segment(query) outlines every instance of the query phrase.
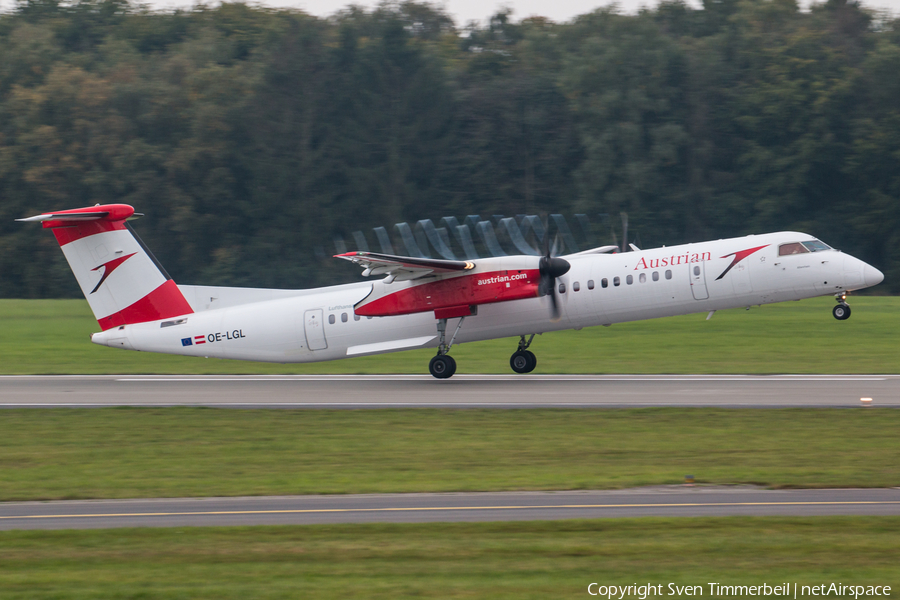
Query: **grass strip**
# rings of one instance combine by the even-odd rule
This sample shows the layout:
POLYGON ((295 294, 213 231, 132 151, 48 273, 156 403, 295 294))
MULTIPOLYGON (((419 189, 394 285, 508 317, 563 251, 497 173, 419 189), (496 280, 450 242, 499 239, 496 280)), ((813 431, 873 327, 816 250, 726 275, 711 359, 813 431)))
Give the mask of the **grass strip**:
POLYGON ((700 482, 722 484, 751 483, 774 487, 886 487, 900 485, 900 411, 889 409, 780 409, 774 410, 683 408, 592 410, 454 410, 410 409, 366 411, 291 410, 240 410, 195 408, 6 410, 0 413, 0 500, 261 495, 285 494, 600 489, 679 483, 690 473, 700 482))
MULTIPOLYGON (((537 373, 896 373, 900 368, 900 357, 895 348, 900 333, 900 297, 853 297, 851 320, 839 322, 830 315, 834 300, 826 298, 718 312, 709 322, 700 314, 546 334, 537 338, 532 348, 538 357, 537 373)), ((91 345, 88 334, 100 330, 84 300, 0 300, 0 374, 159 373, 163 374, 274 373, 426 373, 433 350, 421 350, 321 363, 281 365, 131 352, 91 345)), ((455 346, 453 353, 461 373, 510 373, 509 357, 517 345, 513 338, 455 346)))
POLYGON ((81 599, 85 598, 198 599, 364 598, 392 600, 398 598, 534 599, 586 597, 589 582, 606 585, 661 584, 701 585, 705 596, 711 596, 708 581, 729 585, 775 585, 785 582, 812 585, 834 582, 858 585, 891 585, 894 596, 900 582, 900 517, 843 517, 787 518, 732 517, 728 518, 659 518, 498 523, 379 524, 284 527, 138 529, 0 532, 0 599, 81 599))

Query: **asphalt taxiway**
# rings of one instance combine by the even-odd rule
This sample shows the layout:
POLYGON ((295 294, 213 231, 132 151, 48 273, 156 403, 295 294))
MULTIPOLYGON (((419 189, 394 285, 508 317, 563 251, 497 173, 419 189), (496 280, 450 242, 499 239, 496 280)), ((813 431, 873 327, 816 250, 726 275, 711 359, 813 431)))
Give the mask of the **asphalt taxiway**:
POLYGON ((202 376, 192 375, 0 376, 0 408, 42 408, 124 406, 198 406, 248 408, 373 408, 396 407, 485 407, 508 408, 541 407, 639 407, 659 406, 750 407, 770 408, 789 407, 900 407, 900 375, 533 375, 457 375, 448 380, 437 380, 428 375, 346 375, 202 376))
POLYGON ((393 522, 453 522, 538 520, 656 516, 678 517, 693 516, 755 516, 900 515, 900 489, 768 490, 746 486, 730 487, 659 486, 626 490, 596 491, 357 495, 116 500, 0 503, 0 530, 21 529, 72 529, 128 527, 221 526, 393 522))

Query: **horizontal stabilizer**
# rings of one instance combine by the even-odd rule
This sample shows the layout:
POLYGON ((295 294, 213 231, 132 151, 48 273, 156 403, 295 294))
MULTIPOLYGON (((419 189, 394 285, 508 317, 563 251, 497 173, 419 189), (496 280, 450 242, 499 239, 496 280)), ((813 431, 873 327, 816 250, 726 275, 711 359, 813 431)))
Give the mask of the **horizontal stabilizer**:
POLYGON ((42 214, 26 218, 16 219, 16 221, 27 222, 78 222, 102 220, 111 221, 118 221, 143 216, 139 213, 135 213, 131 206, 119 204, 102 205, 42 214))
POLYGON ((26 218, 16 219, 16 221, 27 222, 36 222, 52 220, 84 221, 91 220, 95 220, 107 217, 109 212, 104 211, 102 212, 95 212, 75 214, 56 213, 52 214, 44 214, 26 218))

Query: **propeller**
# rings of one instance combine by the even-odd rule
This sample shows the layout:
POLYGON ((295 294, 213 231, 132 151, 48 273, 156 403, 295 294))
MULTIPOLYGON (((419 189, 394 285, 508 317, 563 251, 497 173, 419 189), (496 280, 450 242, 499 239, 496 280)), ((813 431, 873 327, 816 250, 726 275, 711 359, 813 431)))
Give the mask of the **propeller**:
POLYGON ((555 283, 556 278, 560 277, 569 271, 570 265, 566 260, 553 256, 557 251, 558 235, 554 240, 552 251, 549 245, 549 233, 545 228, 544 237, 544 253, 539 262, 539 269, 540 279, 538 291, 540 296, 549 295, 551 300, 551 320, 555 322, 559 319, 560 315, 556 294, 555 283))

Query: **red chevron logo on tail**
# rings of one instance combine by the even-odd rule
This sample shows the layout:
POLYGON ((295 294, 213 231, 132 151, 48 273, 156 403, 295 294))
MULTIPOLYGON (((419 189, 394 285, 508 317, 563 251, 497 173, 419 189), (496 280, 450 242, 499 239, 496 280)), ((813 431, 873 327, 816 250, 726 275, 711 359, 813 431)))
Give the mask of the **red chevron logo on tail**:
POLYGON ((138 253, 136 252, 131 254, 117 258, 95 267, 92 271, 96 271, 105 267, 105 269, 101 278, 94 288, 90 293, 92 294, 97 291, 108 276, 118 267, 128 259, 138 253))

